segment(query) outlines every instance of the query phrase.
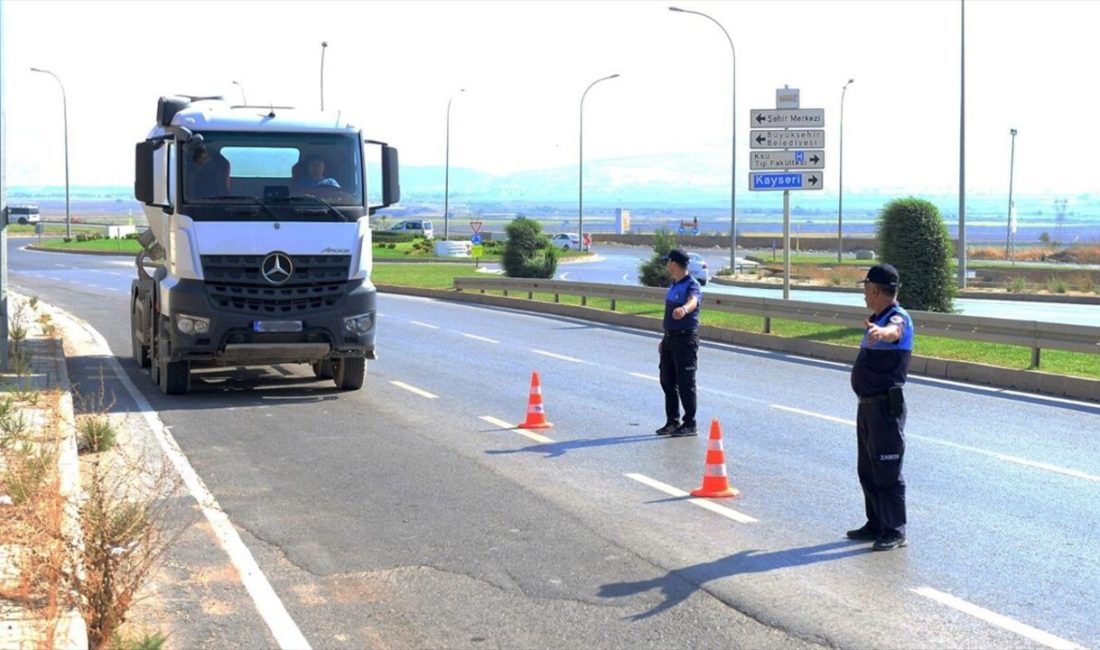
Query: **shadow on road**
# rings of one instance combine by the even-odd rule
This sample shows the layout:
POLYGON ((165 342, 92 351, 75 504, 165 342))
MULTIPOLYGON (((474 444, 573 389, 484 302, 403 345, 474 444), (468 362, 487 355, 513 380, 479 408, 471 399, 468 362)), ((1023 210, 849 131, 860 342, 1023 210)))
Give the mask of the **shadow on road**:
POLYGON ((748 550, 710 562, 698 564, 670 571, 663 576, 647 580, 606 584, 600 587, 597 595, 604 598, 620 598, 640 594, 657 588, 664 597, 664 601, 646 611, 633 615, 631 620, 640 620, 654 616, 679 604, 708 582, 727 577, 744 574, 757 573, 842 559, 871 552, 869 546, 855 542, 845 540, 816 545, 771 552, 748 550))

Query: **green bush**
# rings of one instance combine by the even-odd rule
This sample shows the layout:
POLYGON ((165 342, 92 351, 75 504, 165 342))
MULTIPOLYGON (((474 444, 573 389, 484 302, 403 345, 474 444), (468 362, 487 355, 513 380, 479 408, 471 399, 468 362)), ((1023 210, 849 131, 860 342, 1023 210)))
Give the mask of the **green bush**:
POLYGON ((505 227, 508 238, 502 254, 502 265, 507 277, 551 279, 556 271, 559 252, 550 243, 547 237, 541 233, 542 228, 539 222, 519 216, 505 227))
POLYGON ((877 221, 877 234, 882 260, 896 267, 902 280, 898 300, 906 309, 945 312, 954 312, 953 300, 957 290, 950 271, 951 241, 946 227, 937 207, 928 201, 910 197, 892 201, 884 207, 877 221))
POLYGON ((1014 277, 1009 283, 1007 290, 1012 293, 1024 293, 1027 289, 1027 282, 1025 278, 1021 277, 1014 277))
POLYGON ((666 254, 676 246, 676 239, 667 227, 663 227, 655 231, 653 238, 653 256, 641 263, 638 269, 640 282, 643 286, 660 287, 668 287, 671 283, 671 277, 667 271, 666 263, 661 260, 666 254))
POLYGON ((1066 293, 1067 289, 1066 283, 1060 278, 1056 276, 1052 276, 1047 283, 1047 290, 1052 293, 1062 294, 1066 293))

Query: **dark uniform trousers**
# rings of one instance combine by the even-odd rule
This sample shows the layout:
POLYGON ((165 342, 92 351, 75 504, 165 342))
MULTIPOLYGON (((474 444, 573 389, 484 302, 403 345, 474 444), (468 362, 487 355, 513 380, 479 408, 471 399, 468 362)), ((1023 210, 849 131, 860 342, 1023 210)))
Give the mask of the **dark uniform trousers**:
POLYGON ((662 341, 659 365, 660 383, 664 393, 665 401, 666 421, 671 422, 680 420, 679 409, 682 404, 684 414, 682 420, 683 424, 696 425, 696 375, 698 348, 699 344, 698 330, 667 330, 662 341))
POLYGON ((881 529, 892 529, 903 532, 906 523, 905 496, 905 485, 902 473, 902 460, 904 456, 904 429, 906 410, 903 405, 901 416, 891 416, 887 398, 861 398, 857 412, 857 433, 858 451, 857 472, 864 496, 867 521, 881 529))

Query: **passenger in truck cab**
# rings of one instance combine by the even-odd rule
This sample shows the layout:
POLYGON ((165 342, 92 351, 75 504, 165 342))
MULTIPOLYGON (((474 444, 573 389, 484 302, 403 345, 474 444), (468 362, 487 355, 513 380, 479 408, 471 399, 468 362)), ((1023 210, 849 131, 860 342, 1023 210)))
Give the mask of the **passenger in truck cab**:
POLYGON ((317 155, 311 155, 305 159, 304 164, 300 161, 295 167, 294 172, 296 188, 305 189, 319 187, 329 187, 337 189, 341 188, 339 182, 333 177, 326 175, 326 164, 324 159, 317 155))
POLYGON ((193 163, 190 167, 188 187, 188 197, 193 198, 205 198, 230 195, 230 162, 219 152, 211 152, 207 147, 200 147, 193 152, 192 157, 193 163))

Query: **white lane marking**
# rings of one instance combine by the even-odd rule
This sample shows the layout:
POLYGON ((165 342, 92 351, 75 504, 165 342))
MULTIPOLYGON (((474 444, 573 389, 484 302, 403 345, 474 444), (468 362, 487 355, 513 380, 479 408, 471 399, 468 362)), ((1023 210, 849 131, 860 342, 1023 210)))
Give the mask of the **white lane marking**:
MULTIPOLYGON (((1048 471, 1072 477, 1100 483, 1100 476, 1092 475, 1081 471, 1007 455, 989 450, 953 442, 933 437, 916 434, 907 434, 907 437, 987 456, 1003 461, 1022 465, 1037 469, 1048 471)), ((817 418, 851 427, 857 426, 855 421, 776 404, 769 404, 770 408, 817 418)))
POLYGON ((288 612, 225 512, 190 464, 167 427, 121 367, 116 358, 109 353, 110 348, 105 339, 89 324, 54 306, 55 310, 87 331, 106 356, 115 376, 127 390, 165 454, 175 467, 213 529, 222 547, 230 558, 258 611, 281 648, 310 649, 309 644, 288 612))
POLYGON ((941 591, 928 587, 910 588, 915 593, 982 620, 986 622, 1029 639, 1044 646, 1057 649, 1074 650, 1082 647, 1069 641, 973 604, 941 591))
POLYGON ((551 439, 528 430, 517 428, 517 425, 503 421, 492 416, 480 416, 480 419, 503 429, 507 429, 512 430, 519 434, 541 443, 548 444, 555 442, 551 439))
POLYGON ((439 326, 419 321, 413 320, 409 323, 416 325, 432 329, 439 329, 439 326))
POLYGON ((623 274, 622 279, 624 282, 628 282, 629 280, 628 274, 623 274))
POLYGON ((392 380, 389 382, 393 385, 418 395, 430 399, 436 399, 438 396, 429 392, 400 381, 392 380))
POLYGON ((785 406, 778 404, 769 404, 769 407, 788 412, 817 418, 849 426, 856 426, 855 420, 848 420, 804 410, 785 406))
POLYGON ((633 372, 629 372, 630 375, 638 378, 655 381, 660 381, 659 377, 633 372))
POLYGON ((467 333, 460 333, 465 337, 484 342, 496 344, 500 343, 500 341, 485 337, 467 333))
POLYGON ((1072 469, 1064 468, 1044 463, 1036 462, 1006 455, 996 454, 996 457, 1004 461, 1019 464, 1049 471, 1073 477, 1100 483, 1100 476, 1092 475, 1072 469))
POLYGON ((559 275, 559 279, 567 282, 569 273, 567 272, 559 275))
POLYGON ((538 354, 557 359, 577 363, 588 363, 587 361, 547 351, 536 349, 532 349, 531 351, 538 354))
MULTIPOLYGON (((750 516, 706 499, 692 497, 688 502, 740 523, 753 523, 759 521, 750 516)), ((623 475, 673 497, 688 497, 690 493, 637 473, 627 473, 623 475)))

